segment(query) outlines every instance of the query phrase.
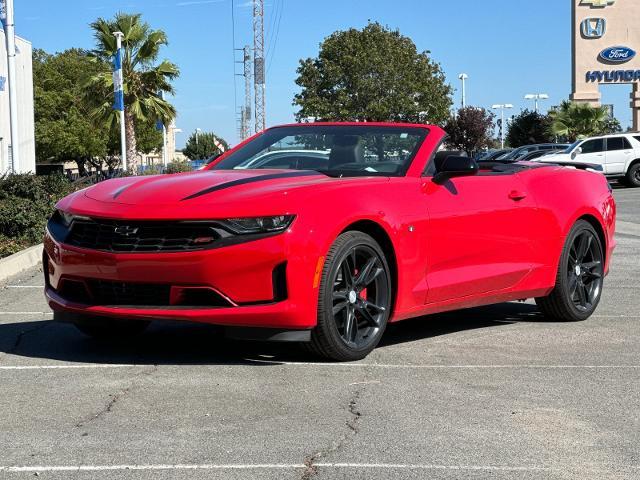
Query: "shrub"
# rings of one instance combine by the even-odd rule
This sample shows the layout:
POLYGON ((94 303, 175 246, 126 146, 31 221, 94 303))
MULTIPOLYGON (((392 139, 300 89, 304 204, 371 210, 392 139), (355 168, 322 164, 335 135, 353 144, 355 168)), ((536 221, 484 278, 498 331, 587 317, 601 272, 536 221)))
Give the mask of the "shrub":
POLYGON ((0 175, 0 257, 4 257, 41 241, 46 223, 58 200, 75 190, 74 185, 61 175, 41 176, 36 176, 28 174, 0 175))
POLYGON ((186 172, 192 171, 193 169, 190 163, 185 161, 174 161, 167 165, 166 173, 169 174, 177 173, 186 172))

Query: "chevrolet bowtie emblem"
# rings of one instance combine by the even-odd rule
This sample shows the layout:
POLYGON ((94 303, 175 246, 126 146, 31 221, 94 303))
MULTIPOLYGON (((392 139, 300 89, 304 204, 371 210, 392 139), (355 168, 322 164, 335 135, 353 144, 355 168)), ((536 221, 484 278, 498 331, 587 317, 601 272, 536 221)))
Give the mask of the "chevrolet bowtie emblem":
POLYGON ((581 5, 590 5, 593 7, 605 7, 614 4, 616 0, 581 0, 581 5))

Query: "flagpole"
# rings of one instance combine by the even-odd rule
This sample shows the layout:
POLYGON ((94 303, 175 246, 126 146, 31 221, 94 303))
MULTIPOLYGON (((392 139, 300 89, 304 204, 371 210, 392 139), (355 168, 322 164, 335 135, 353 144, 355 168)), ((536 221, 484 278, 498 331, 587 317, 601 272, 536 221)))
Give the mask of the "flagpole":
POLYGON ((114 68, 114 91, 116 98, 115 97, 114 109, 119 110, 120 122, 121 152, 122 165, 123 173, 127 171, 126 139, 125 120, 124 101, 122 63, 122 39, 125 35, 120 31, 112 33, 116 38, 116 45, 117 49, 116 56, 116 68, 114 68))

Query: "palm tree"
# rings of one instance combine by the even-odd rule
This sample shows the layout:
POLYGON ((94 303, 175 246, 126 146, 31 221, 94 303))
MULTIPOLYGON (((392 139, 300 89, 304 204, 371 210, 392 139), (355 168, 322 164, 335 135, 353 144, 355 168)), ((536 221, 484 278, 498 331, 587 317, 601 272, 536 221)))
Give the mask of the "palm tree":
MULTIPOLYGON (((179 74, 178 66, 166 60, 157 63, 160 48, 168 43, 166 34, 161 30, 152 30, 149 25, 141 20, 141 15, 119 13, 111 20, 100 18, 91 24, 96 42, 96 49, 91 52, 98 59, 110 63, 116 53, 116 39, 113 33, 119 31, 124 34, 122 45, 124 49, 122 64, 124 82, 126 149, 132 172, 136 173, 140 158, 137 153, 136 124, 143 122, 161 120, 168 125, 176 116, 176 109, 160 96, 159 92, 175 93, 171 83, 179 74)), ((88 92, 94 103, 93 116, 104 121, 108 128, 112 128, 118 121, 118 114, 112 109, 113 97, 113 80, 111 71, 104 71, 92 77, 88 83, 88 92)))
POLYGON ((555 135, 567 138, 568 141, 573 142, 580 138, 602 134, 607 129, 607 125, 609 121, 609 115, 607 109, 603 107, 593 107, 589 104, 564 101, 557 109, 553 110, 549 113, 552 121, 551 126, 551 132, 555 135))

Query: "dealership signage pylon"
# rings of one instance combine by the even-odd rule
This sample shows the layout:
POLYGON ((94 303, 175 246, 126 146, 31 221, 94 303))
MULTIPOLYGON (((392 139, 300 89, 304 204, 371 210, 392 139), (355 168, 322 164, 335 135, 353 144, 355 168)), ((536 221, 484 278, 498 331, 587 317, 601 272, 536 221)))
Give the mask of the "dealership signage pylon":
POLYGON ((121 155, 123 172, 127 171, 126 142, 124 92, 124 80, 122 68, 124 53, 122 46, 122 39, 124 35, 122 32, 114 32, 113 34, 116 38, 117 45, 114 60, 113 82, 114 88, 114 102, 113 106, 114 110, 119 111, 121 144, 121 155))

